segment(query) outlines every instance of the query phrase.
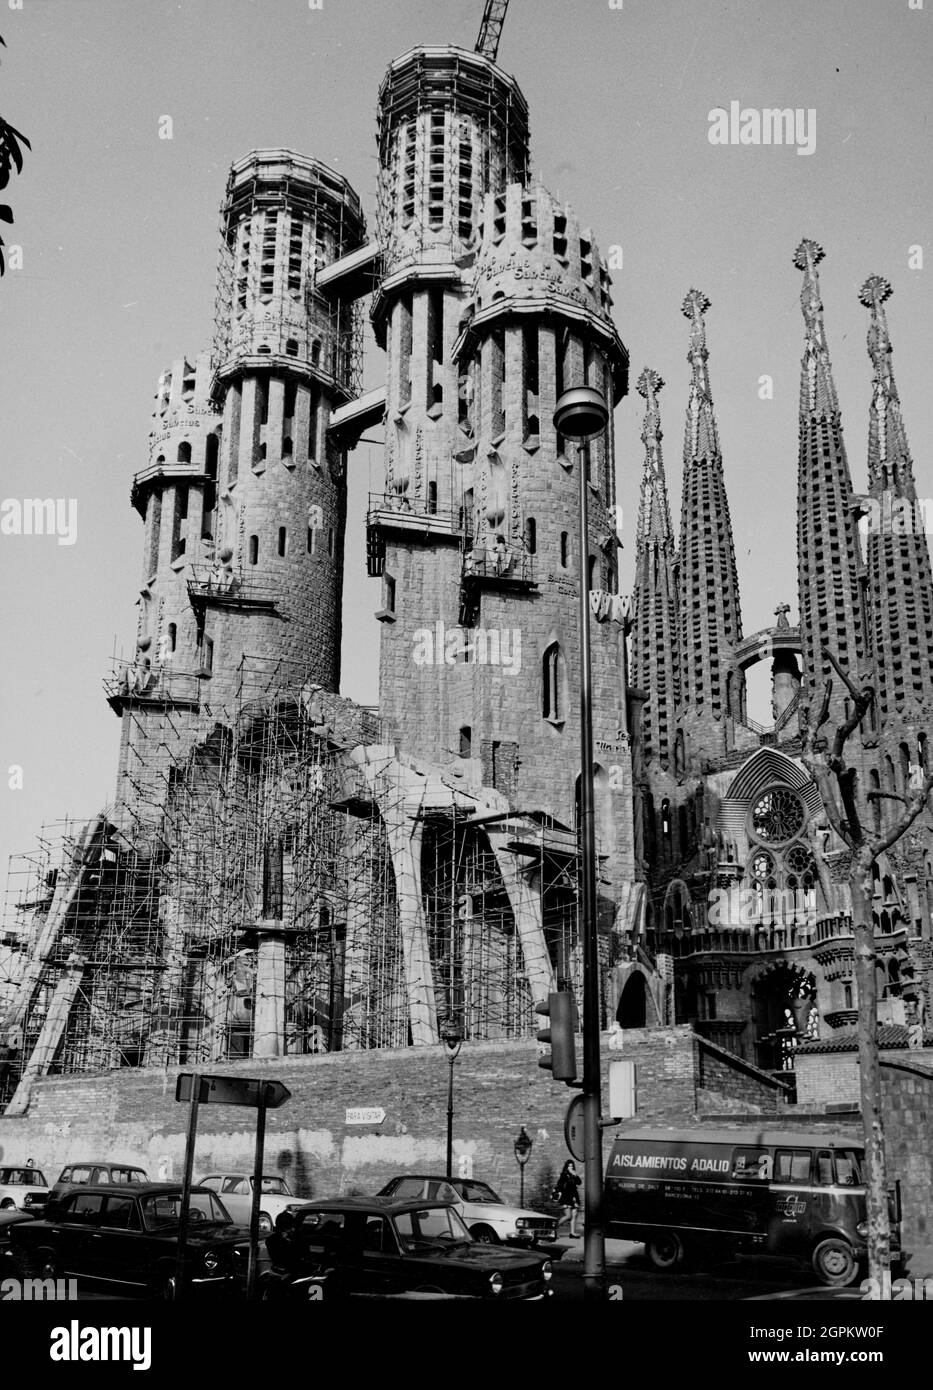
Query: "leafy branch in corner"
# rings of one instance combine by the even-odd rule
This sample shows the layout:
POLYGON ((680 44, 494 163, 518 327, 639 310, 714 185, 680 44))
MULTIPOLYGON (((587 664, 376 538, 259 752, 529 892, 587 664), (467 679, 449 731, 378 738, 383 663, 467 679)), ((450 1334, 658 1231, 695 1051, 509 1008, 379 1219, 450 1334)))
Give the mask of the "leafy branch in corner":
MULTIPOLYGON (((30 141, 0 116, 0 190, 6 188, 14 171, 18 174, 23 170, 23 146, 31 150, 30 141)), ((10 206, 0 202, 0 220, 8 225, 13 223, 13 215, 10 206)), ((4 274, 6 268, 3 252, 4 241, 0 236, 0 277, 4 274)), ((0 45, 7 46, 0 35, 0 45)))

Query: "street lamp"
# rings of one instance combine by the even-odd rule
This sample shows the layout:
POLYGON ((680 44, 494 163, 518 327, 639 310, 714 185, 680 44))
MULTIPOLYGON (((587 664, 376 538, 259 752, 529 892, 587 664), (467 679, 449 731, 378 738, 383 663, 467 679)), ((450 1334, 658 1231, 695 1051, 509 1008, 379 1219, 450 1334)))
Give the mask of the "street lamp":
POLYGON ((449 1015, 440 1026, 440 1038, 444 1045, 449 1065, 447 1109, 446 1164, 446 1177, 452 1177, 453 1109, 453 1067, 463 1042, 463 1034, 456 1022, 449 1015))
POLYGON ((532 1150, 533 1142, 523 1125, 513 1145, 515 1156, 519 1166, 520 1174, 520 1206, 524 1208, 524 1171, 532 1150))
POLYGON ((583 1069, 584 1219, 584 1298, 603 1299, 605 1284, 605 1235, 603 1223, 600 1047, 600 1002, 595 845, 589 591, 589 549, 588 480, 582 441, 605 430, 610 414, 604 397, 593 388, 581 387, 565 391, 557 401, 552 423, 559 434, 578 440, 579 502, 579 592, 581 788, 580 805, 582 905, 581 930, 583 957, 583 1069))

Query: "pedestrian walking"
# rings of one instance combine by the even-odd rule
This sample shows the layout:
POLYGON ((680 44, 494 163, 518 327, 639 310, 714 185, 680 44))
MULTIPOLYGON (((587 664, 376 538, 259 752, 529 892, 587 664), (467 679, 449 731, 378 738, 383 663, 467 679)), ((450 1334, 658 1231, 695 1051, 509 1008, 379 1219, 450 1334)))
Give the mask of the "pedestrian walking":
POLYGON ((580 1208, 579 1188, 581 1184, 581 1179, 577 1172, 573 1160, 568 1159, 565 1163, 555 1186, 554 1193, 554 1200, 560 1203, 564 1211, 564 1219, 570 1219, 570 1238, 577 1238, 576 1225, 577 1213, 580 1208))

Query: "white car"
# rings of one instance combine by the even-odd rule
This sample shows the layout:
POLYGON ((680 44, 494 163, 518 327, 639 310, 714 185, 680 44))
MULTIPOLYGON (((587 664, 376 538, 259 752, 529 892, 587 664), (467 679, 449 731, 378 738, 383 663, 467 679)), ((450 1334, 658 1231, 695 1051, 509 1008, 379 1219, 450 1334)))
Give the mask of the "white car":
MULTIPOLYGON (((209 1188, 218 1194, 224 1206, 236 1223, 246 1226, 250 1223, 253 1184, 252 1176, 239 1173, 223 1173, 203 1177, 198 1185, 209 1188)), ((261 1180, 259 1222, 259 1234, 263 1236, 271 1233, 276 1217, 288 1208, 295 1206, 297 1200, 283 1177, 264 1175, 261 1180)))
POLYGON ((0 1210, 15 1208, 26 1210, 38 1206, 44 1206, 48 1197, 49 1190, 45 1177, 37 1168, 9 1166, 0 1168, 0 1210))
POLYGON ((483 1243, 504 1243, 529 1246, 556 1240, 557 1219, 540 1212, 524 1209, 504 1202, 487 1183, 471 1179, 407 1175, 393 1178, 377 1195, 396 1199, 421 1198, 453 1202, 474 1239, 483 1243))

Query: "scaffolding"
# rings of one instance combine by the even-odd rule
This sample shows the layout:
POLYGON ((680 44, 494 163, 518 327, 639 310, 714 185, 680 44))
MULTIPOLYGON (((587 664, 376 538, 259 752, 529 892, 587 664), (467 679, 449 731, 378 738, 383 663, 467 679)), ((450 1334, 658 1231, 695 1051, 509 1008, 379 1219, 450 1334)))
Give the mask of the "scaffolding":
POLYGON ((399 760, 376 713, 308 683, 306 670, 288 661, 243 658, 230 708, 213 710, 185 740, 168 740, 158 721, 139 724, 137 754, 147 769, 141 786, 162 782, 159 798, 126 798, 88 822, 45 831, 35 851, 11 863, 0 955, 0 1103, 32 1075, 215 1063, 225 1058, 400 1047, 417 1040, 415 999, 425 999, 431 1029, 452 1014, 468 1039, 531 1037, 544 967, 563 986, 581 992, 576 835, 525 813, 497 812, 443 771, 399 760), (530 901, 541 944, 537 964, 527 957, 530 901), (402 842, 412 848, 407 868, 398 854, 402 842))

